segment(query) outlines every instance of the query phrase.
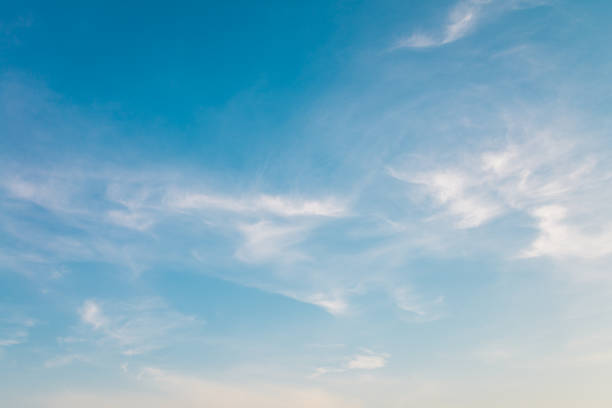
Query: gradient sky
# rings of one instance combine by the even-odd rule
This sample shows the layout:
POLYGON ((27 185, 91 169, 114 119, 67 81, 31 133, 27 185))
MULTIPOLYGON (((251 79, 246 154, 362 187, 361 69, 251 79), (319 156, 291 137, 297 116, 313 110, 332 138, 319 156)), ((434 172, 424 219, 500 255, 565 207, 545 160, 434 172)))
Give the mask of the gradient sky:
POLYGON ((41 1, 3 1, 0 10, 0 394, 3 406, 22 408, 243 408, 410 408, 517 408, 605 408, 612 406, 612 53, 612 2, 600 0, 432 0, 212 2, 41 1))

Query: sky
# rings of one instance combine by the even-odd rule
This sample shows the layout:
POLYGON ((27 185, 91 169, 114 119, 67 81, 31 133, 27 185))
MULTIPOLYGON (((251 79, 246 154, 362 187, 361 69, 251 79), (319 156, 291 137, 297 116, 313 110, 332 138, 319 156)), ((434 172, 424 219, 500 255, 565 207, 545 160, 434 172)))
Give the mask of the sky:
POLYGON ((612 119, 611 3, 597 0, 357 0, 307 1, 42 2, 27 0, 0 4, 0 393, 4 406, 30 408, 202 408, 370 408, 609 407, 612 403, 612 119))

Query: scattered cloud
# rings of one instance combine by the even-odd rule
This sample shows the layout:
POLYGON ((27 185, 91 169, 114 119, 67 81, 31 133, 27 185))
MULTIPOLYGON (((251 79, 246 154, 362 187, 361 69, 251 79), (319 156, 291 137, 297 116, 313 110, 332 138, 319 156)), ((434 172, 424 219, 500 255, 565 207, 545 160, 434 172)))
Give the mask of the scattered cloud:
MULTIPOLYGON (((109 361, 110 375, 130 382, 115 390, 73 390, 48 394, 35 407, 248 407, 467 406, 489 406, 508 390, 569 389, 532 370, 529 375, 543 378, 542 382, 494 373, 495 379, 473 377, 447 386, 418 375, 418 363, 446 377, 456 362, 433 358, 440 349, 459 349, 485 332, 503 330, 504 322, 514 322, 513 334, 541 334, 545 330, 571 331, 554 316, 557 303, 569 303, 559 288, 562 284, 530 278, 529 273, 505 273, 517 269, 495 257, 464 257, 455 263, 441 257, 462 257, 456 251, 435 258, 419 250, 446 233, 467 246, 505 239, 517 245, 499 250, 524 258, 581 258, 585 266, 595 259, 608 276, 612 242, 610 155, 597 149, 581 150, 583 132, 571 134, 545 117, 536 119, 545 129, 522 128, 520 138, 511 128, 493 135, 489 132, 487 112, 475 112, 469 129, 455 129, 451 118, 474 107, 458 92, 475 93, 479 104, 505 106, 514 98, 549 104, 555 98, 605 106, 591 93, 567 94, 565 89, 544 88, 524 76, 495 68, 520 52, 539 61, 544 44, 514 46, 512 34, 529 32, 529 26, 514 27, 502 33, 504 46, 513 47, 500 59, 479 51, 431 74, 422 70, 427 58, 407 70, 407 65, 352 67, 352 73, 369 75, 347 94, 332 86, 335 105, 351 104, 334 111, 316 98, 334 137, 319 146, 309 137, 306 144, 326 156, 282 154, 272 171, 244 166, 209 183, 204 171, 189 172, 189 163, 170 172, 135 144, 128 143, 142 162, 122 161, 126 167, 105 167, 106 157, 78 164, 98 150, 73 144, 97 126, 60 107, 51 114, 16 91, 3 93, 0 117, 7 120, 23 103, 23 125, 6 124, 8 147, 19 137, 24 142, 4 153, 0 170, 0 225, 2 270, 19 270, 32 276, 42 270, 57 290, 55 300, 80 293, 77 286, 105 279, 104 271, 94 277, 77 275, 84 264, 133 271, 161 265, 209 274, 304 302, 336 316, 352 316, 336 324, 330 316, 309 321, 295 333, 288 329, 267 362, 291 351, 293 335, 306 334, 305 341, 345 341, 350 345, 326 344, 315 352, 335 356, 316 365, 312 378, 324 377, 322 384, 375 395, 366 403, 356 403, 319 388, 221 382, 223 361, 198 369, 214 373, 216 380, 138 365, 147 359, 171 367, 175 353, 152 353, 199 336, 202 321, 184 314, 157 298, 117 301, 88 298, 75 308, 81 322, 54 345, 65 352, 39 363, 50 369, 88 363, 90 357, 78 353, 93 343, 97 352, 117 351, 109 361), (395 370, 389 353, 348 347, 364 339, 393 348, 394 361, 403 361, 413 350, 387 338, 384 329, 398 329, 397 336, 416 336, 406 343, 422 345, 422 359, 409 357, 413 379, 393 377, 394 384, 375 390, 370 385, 395 370), (441 319, 456 309, 459 319, 443 330, 460 330, 462 335, 425 344, 435 325, 419 330, 397 324, 396 318, 415 323, 441 319), (405 150, 421 146, 443 152, 433 164, 401 164, 388 167, 391 178, 381 174, 381 163, 394 162, 405 150), (305 160, 301 173, 286 164, 290 160, 305 160), (418 280, 428 291, 413 290, 411 279, 418 280), (334 179, 315 185, 333 168, 334 179), (71 265, 70 275, 63 274, 61 264, 71 265), (33 160, 46 155, 51 166, 33 160), (317 168, 317 177, 301 177, 317 168), (458 142, 471 152, 458 152, 458 142), (442 292, 456 303, 448 306, 442 292), (143 168, 143 161, 159 168, 143 168), (447 397, 434 396, 441 388, 447 397), (278 168, 289 173, 278 178, 278 168)), ((438 27, 417 29, 396 43, 395 49, 435 48, 465 39, 499 13, 519 5, 519 1, 460 0, 444 13, 438 27)), ((0 308, 0 350, 7 354, 34 335, 34 320, 6 320, 0 308)), ((610 339, 575 350, 571 357, 585 364, 610 365, 610 339)), ((517 351, 492 344, 468 355, 490 365, 514 360, 517 351)), ((245 346, 233 359, 259 352, 258 344, 241 339, 221 340, 221 347, 245 346)), ((512 401, 501 401, 503 406, 520 406, 516 399, 530 399, 534 405, 570 406, 573 401, 548 404, 529 398, 531 394, 510 392, 512 401)), ((15 282, 27 295, 40 281, 3 275, 3 282, 15 282)), ((598 316, 587 318, 605 324, 607 295, 591 302, 598 316)), ((147 281, 134 279, 119 291, 151 289, 147 281)), ((44 311, 45 316, 66 321, 57 302, 57 310, 44 311)), ((605 116, 592 121, 608 139, 605 116)), ((583 63, 573 77, 592 71, 595 64, 583 63)), ((541 38, 557 41, 552 23, 541 38)), ((521 259, 527 270, 546 264, 521 259)), ((576 394, 590 395, 586 378, 576 394)), ((551 82, 570 77, 551 70, 551 82)), ((23 301, 39 308, 44 304, 34 297, 23 301)), ((41 330, 40 339, 57 331, 41 330)), ((266 325, 282 324, 282 316, 266 325)), ((360 64, 369 59, 347 58, 360 64)), ((179 353, 189 359, 192 349, 179 353)), ((102 134, 103 144, 113 144, 102 134)), ((308 128, 302 134, 317 135, 308 128)))
MULTIPOLYGON (((281 274, 280 269, 292 264, 309 262, 313 258, 302 245, 312 232, 332 221, 349 215, 347 200, 330 197, 315 199, 294 195, 274 195, 257 193, 232 195, 214 192, 198 184, 193 186, 186 175, 159 173, 133 172, 123 169, 105 169, 95 173, 82 169, 54 169, 50 171, 31 168, 17 176, 7 177, 0 181, 0 191, 5 192, 4 204, 15 212, 15 201, 32 204, 53 213, 55 221, 74 232, 68 235, 53 233, 37 224, 15 226, 13 220, 0 227, 11 228, 7 232, 34 252, 26 257, 10 257, 14 264, 21 259, 21 265, 15 265, 15 269, 48 271, 50 266, 76 261, 110 262, 128 268, 138 277, 151 264, 161 260, 188 265, 219 262, 226 264, 233 259, 250 266, 265 265, 274 266, 267 275, 281 274), (224 251, 208 256, 197 249, 204 234, 216 236, 224 251), (178 247, 167 241, 166 235, 179 234, 187 247, 178 247), (152 251, 151 247, 159 247, 160 251, 152 251), (96 198, 92 203, 92 193, 96 198), (188 225, 180 231, 176 229, 188 225)), ((273 279, 263 279, 264 285, 252 280, 246 284, 281 294, 289 293, 292 298, 317 305, 335 313, 346 307, 342 300, 323 297, 316 288, 310 293, 301 287, 299 296, 292 286, 269 284, 273 279)), ((219 276, 240 283, 246 283, 231 276, 219 276)))

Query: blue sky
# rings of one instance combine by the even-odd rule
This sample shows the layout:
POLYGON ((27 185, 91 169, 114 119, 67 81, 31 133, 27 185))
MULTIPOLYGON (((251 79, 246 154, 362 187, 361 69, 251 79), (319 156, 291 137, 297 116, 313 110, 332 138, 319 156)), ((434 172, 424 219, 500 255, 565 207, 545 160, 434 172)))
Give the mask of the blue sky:
POLYGON ((608 380, 612 375, 612 210, 612 97, 611 5, 603 1, 526 0, 366 1, 297 2, 6 2, 0 9, 0 394, 9 406, 32 408, 115 407, 287 407, 316 408, 421 407, 608 407, 612 401, 608 380))

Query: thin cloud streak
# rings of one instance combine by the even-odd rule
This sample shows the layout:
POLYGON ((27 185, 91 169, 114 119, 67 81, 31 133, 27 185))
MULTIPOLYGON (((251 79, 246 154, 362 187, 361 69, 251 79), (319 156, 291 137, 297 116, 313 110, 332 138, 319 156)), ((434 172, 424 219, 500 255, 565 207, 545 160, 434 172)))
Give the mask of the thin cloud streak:
POLYGON ((473 31, 481 19, 486 7, 491 1, 487 0, 469 0, 460 2, 451 10, 446 18, 446 21, 440 33, 434 34, 414 33, 408 37, 400 40, 391 48, 395 50, 405 48, 424 48, 437 47, 457 41, 473 31))
POLYGON ((416 31, 410 35, 395 42, 390 50, 407 49, 405 48, 415 49, 434 48, 453 43, 467 36, 472 33, 482 24, 483 20, 489 19, 500 14, 517 9, 535 7, 548 4, 548 1, 526 0, 462 0, 457 3, 447 14, 444 22, 438 30, 432 30, 428 33, 420 31, 416 31))
POLYGON ((327 374, 337 374, 355 370, 375 370, 383 368, 387 365, 388 359, 392 356, 388 353, 378 353, 368 349, 362 348, 359 353, 345 359, 345 362, 337 366, 325 367, 318 367, 308 378, 314 379, 327 374))
POLYGON ((191 316, 186 316, 169 308, 165 303, 158 299, 146 299, 136 302, 124 302, 103 306, 100 302, 89 299, 77 310, 82 322, 93 330, 93 339, 112 344, 119 348, 120 352, 125 355, 138 355, 166 347, 171 338, 174 345, 182 338, 187 338, 201 327, 204 323, 191 316))

